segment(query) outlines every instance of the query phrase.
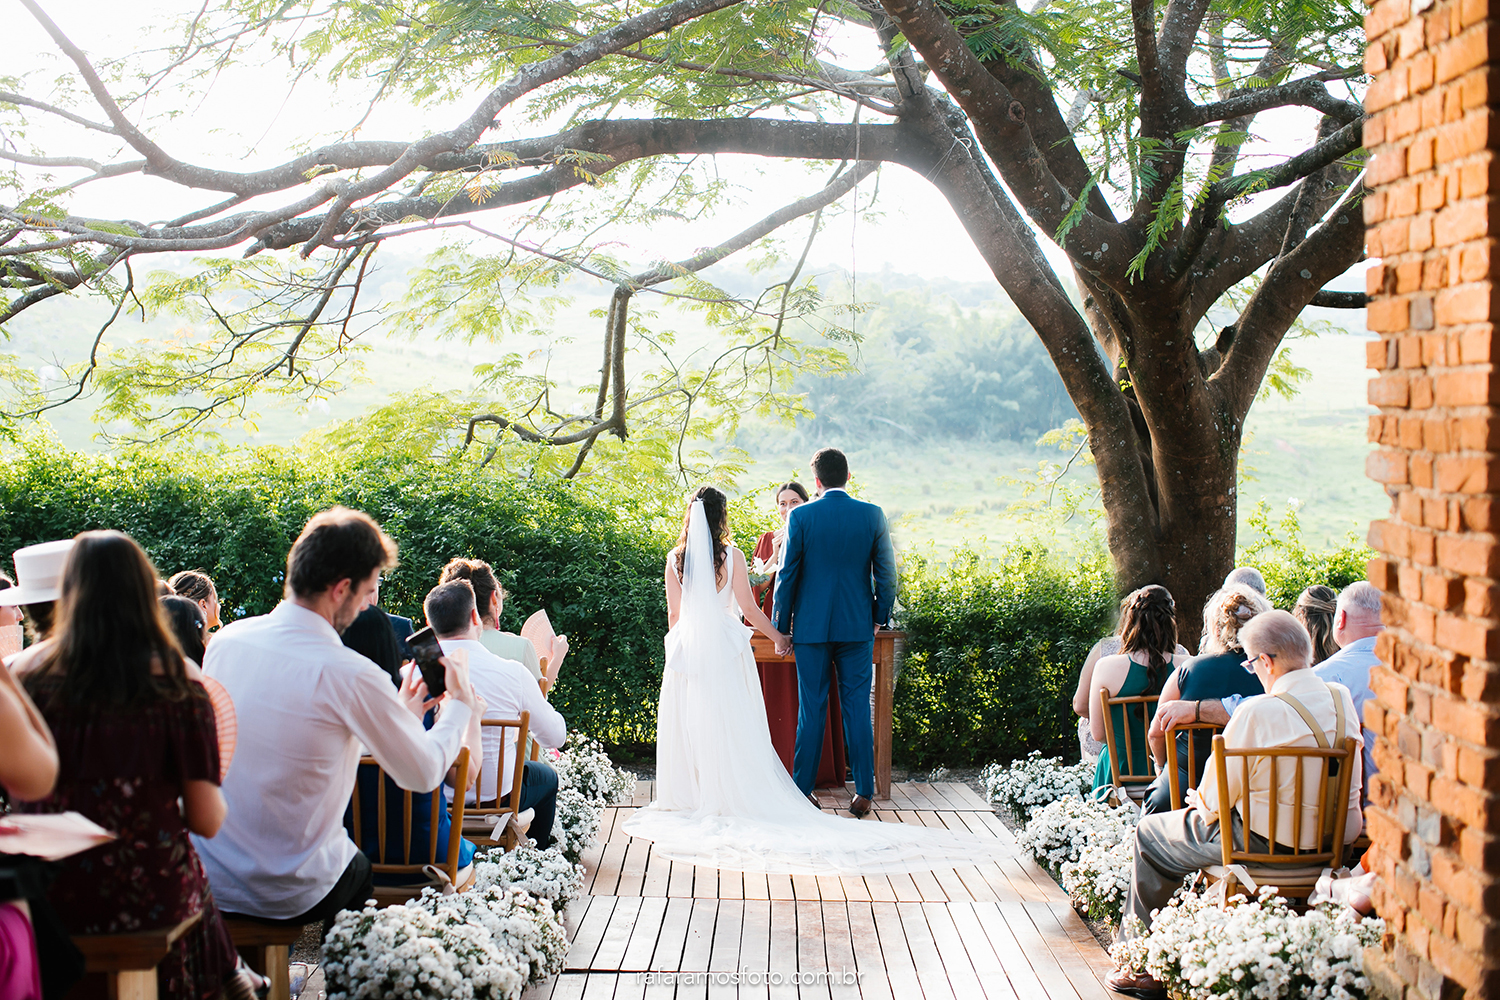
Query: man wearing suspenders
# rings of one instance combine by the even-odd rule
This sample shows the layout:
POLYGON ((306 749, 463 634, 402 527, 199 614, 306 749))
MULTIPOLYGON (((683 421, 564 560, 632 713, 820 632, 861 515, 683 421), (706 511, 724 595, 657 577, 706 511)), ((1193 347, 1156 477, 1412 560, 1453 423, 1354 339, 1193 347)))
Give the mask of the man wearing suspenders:
MULTIPOLYGON (((1312 645, 1304 626, 1286 611, 1270 611, 1254 617, 1239 634, 1246 654, 1245 668, 1257 673, 1267 693, 1243 700, 1223 732, 1226 749, 1290 747, 1339 747, 1347 736, 1362 746, 1363 736, 1351 695, 1343 685, 1323 681, 1310 668, 1312 645)), ((1123 915, 1135 915, 1149 928, 1153 912, 1166 904, 1187 875, 1222 861, 1216 772, 1209 767, 1199 787, 1187 794, 1187 808, 1143 817, 1135 834, 1133 878, 1123 915)), ((1239 825, 1249 822, 1251 851, 1265 852, 1271 839, 1289 850, 1293 846, 1297 767, 1278 767, 1275 789, 1266 758, 1256 758, 1249 774, 1249 818, 1239 813, 1245 781, 1240 767, 1228 768, 1229 799, 1237 804, 1234 815, 1236 844, 1240 842, 1239 825), (1270 830, 1270 803, 1273 793, 1278 799, 1276 831, 1270 830)), ((1318 769, 1305 768, 1303 775, 1301 850, 1317 850, 1318 769)), ((1345 843, 1355 840, 1363 826, 1360 799, 1363 782, 1362 759, 1357 751, 1345 766, 1352 766, 1345 843)), ((1160 982, 1124 970, 1110 977, 1110 986, 1118 992, 1141 998, 1162 995, 1160 982)), ((1130 932, 1122 920, 1121 936, 1130 932)))

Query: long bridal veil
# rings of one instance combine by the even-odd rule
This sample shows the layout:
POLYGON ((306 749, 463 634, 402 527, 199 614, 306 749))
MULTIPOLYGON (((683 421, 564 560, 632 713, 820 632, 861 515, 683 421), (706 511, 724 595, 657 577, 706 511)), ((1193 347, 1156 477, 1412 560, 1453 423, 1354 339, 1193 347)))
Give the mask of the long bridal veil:
POLYGON ((724 869, 791 874, 880 874, 1015 857, 1014 850, 998 841, 924 827, 840 818, 813 807, 791 779, 771 743, 759 679, 748 639, 750 631, 740 621, 730 584, 718 588, 710 535, 701 500, 690 507, 679 619, 665 638, 666 657, 658 719, 658 760, 655 801, 629 818, 623 828, 630 836, 653 841, 655 853, 669 859, 724 869))

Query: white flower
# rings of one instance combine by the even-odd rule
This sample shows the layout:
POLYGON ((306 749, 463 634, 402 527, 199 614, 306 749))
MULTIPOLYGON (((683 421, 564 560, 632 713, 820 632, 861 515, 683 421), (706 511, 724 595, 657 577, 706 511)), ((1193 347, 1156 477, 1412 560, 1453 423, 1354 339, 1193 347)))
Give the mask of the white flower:
POLYGON ((1035 811, 1061 798, 1080 797, 1088 793, 1092 783, 1094 767, 1083 761, 1073 765, 1063 765, 1060 757, 1043 759, 1039 750, 1006 766, 995 763, 988 764, 980 773, 988 800, 1003 804, 1021 823, 1029 820, 1035 811))

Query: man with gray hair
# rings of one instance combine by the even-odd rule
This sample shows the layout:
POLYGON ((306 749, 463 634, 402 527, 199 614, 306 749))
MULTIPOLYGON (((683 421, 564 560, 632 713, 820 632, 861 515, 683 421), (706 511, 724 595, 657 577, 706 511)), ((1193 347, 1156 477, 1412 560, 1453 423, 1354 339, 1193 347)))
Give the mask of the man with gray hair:
POLYGON ((1251 566, 1238 566, 1231 570, 1225 577, 1222 587, 1227 588, 1237 584, 1247 586, 1256 591, 1263 596, 1267 596, 1267 586, 1263 576, 1259 570, 1251 566))
MULTIPOLYGON (((1370 669, 1380 661, 1374 651, 1377 636, 1384 628, 1381 619, 1381 595, 1378 588, 1366 581, 1358 581, 1344 588, 1338 596, 1333 626, 1333 639, 1341 649, 1314 668, 1315 673, 1324 681, 1340 683, 1348 689, 1353 699, 1358 718, 1362 720, 1364 704, 1374 696, 1370 685, 1370 669)), ((1364 728, 1364 770, 1367 788, 1370 775, 1376 772, 1373 754, 1373 733, 1364 728)), ((1363 803, 1368 804, 1367 792, 1363 803)))
MULTIPOLYGON (((1267 693, 1245 699, 1222 734, 1228 749, 1341 746, 1345 737, 1361 738, 1350 693, 1340 685, 1325 683, 1310 670, 1312 643, 1303 625, 1285 611, 1271 610, 1253 617, 1238 633, 1246 658, 1243 665, 1257 675, 1267 693)), ((1117 939, 1125 939, 1149 929, 1155 911, 1166 904, 1185 876, 1222 861, 1217 774, 1208 771, 1197 789, 1188 792, 1188 808, 1143 817, 1134 833, 1132 878, 1117 939)), ((1235 843, 1243 843, 1243 827, 1249 825, 1249 850, 1264 853, 1272 839, 1284 849, 1317 850, 1319 837, 1315 816, 1319 805, 1319 769, 1280 767, 1274 772, 1263 757, 1249 771, 1247 792, 1241 768, 1228 769, 1228 790, 1235 843), (1302 816, 1289 804, 1298 801, 1297 783, 1301 781, 1302 816), (1280 805, 1273 830, 1271 807, 1273 795, 1280 805), (1248 817, 1239 811, 1248 799, 1248 817)), ((1123 967, 1108 978, 1109 988, 1136 998, 1165 996, 1161 982, 1123 967)), ((1363 778, 1358 756, 1352 762, 1348 818, 1343 833, 1346 844, 1358 836, 1364 819, 1358 805, 1363 778)))

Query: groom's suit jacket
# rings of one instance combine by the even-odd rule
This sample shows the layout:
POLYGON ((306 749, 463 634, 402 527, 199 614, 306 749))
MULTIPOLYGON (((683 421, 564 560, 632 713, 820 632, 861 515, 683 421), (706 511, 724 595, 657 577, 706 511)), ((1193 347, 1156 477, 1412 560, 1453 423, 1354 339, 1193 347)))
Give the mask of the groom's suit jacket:
POLYGON ((836 489, 816 501, 796 507, 789 513, 783 563, 777 574, 774 601, 774 624, 780 632, 794 631, 797 643, 870 641, 874 624, 887 624, 895 598, 896 568, 887 520, 880 507, 856 499, 836 489))

